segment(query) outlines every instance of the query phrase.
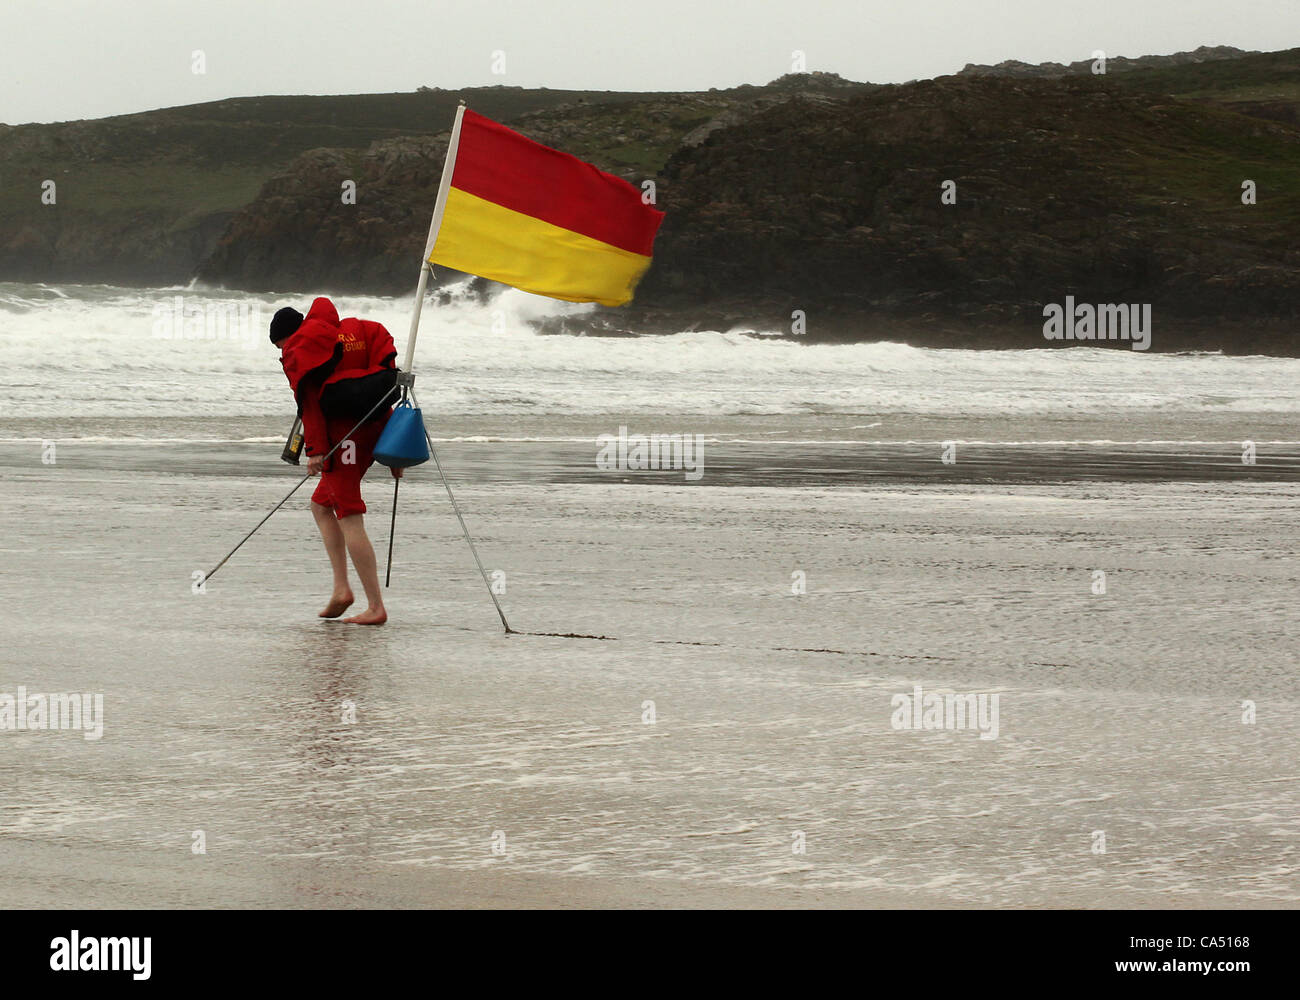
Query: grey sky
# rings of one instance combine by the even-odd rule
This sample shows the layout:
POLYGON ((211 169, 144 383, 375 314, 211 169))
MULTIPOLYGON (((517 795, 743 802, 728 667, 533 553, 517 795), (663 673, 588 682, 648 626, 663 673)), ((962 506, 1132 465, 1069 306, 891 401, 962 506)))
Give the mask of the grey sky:
POLYGON ((380 0, 5 0, 0 12, 0 121, 10 124, 95 117, 246 95, 365 93, 502 84, 530 87, 624 90, 680 90, 764 83, 790 70, 792 50, 805 51, 808 69, 832 71, 856 80, 896 82, 954 72, 968 62, 1078 60, 1100 48, 1112 55, 1164 54, 1210 43, 1273 51, 1300 45, 1300 1, 1290 0, 804 0, 468 0, 464 2, 380 0), (191 52, 204 51, 206 74, 192 73, 191 52), (492 73, 493 51, 505 52, 505 74, 492 73))

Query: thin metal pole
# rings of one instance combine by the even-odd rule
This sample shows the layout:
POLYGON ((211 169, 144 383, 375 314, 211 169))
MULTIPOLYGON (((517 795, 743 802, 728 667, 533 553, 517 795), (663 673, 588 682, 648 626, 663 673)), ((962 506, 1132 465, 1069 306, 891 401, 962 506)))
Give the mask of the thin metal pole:
MULTIPOLYGON (((204 584, 256 533, 276 511, 285 504, 312 475, 309 471, 283 499, 262 518, 258 523, 203 579, 204 584)), ((325 462, 364 424, 380 409, 399 388, 395 385, 324 457, 325 462)))
MULTIPOLYGON (((510 627, 495 593, 492 588, 473 541, 469 533, 459 507, 441 465, 432 440, 426 428, 423 429, 429 449, 461 527, 465 538, 487 589, 504 627, 506 634, 512 634, 516 631, 510 627)), ((415 406, 419 405, 412 389, 410 394, 415 406)))
POLYGON ((392 518, 390 524, 390 537, 388 551, 387 569, 385 581, 385 587, 390 586, 393 552, 393 548, 395 533, 395 520, 397 507, 398 489, 401 479, 396 477, 394 479, 394 496, 392 508, 392 518))

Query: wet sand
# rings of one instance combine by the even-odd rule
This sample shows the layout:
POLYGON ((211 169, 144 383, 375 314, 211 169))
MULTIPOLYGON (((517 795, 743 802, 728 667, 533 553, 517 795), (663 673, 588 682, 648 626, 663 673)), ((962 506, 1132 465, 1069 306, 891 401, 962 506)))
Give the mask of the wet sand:
MULTIPOLYGON (((1232 466, 1231 433, 1205 436, 1218 444, 1163 449, 1227 471, 1221 476, 1155 458, 1151 475, 1123 473, 1151 459, 1142 449, 1082 448, 1089 463, 1120 472, 1077 479, 1047 447, 1021 479, 1012 447, 991 447, 982 471, 958 463, 958 479, 933 479, 934 458, 912 457, 907 439, 873 446, 720 445, 718 470, 699 483, 596 474, 589 446, 568 441, 448 443, 443 456, 488 569, 504 572, 503 606, 516 630, 613 636, 605 641, 504 634, 431 469, 417 470, 403 488, 389 626, 371 631, 316 620, 329 575, 300 493, 197 595, 190 586, 290 488, 295 471, 266 457, 278 444, 65 444, 56 466, 40 466, 27 444, 0 444, 1 597, 8 612, 0 690, 103 692, 104 738, 65 732, 0 732, 0 852, 28 874, 6 896, 15 907, 292 906, 1296 906, 1300 704, 1294 692, 1299 487, 1280 445, 1271 468, 1232 466), (1000 735, 893 729, 891 698, 922 689, 1000 694, 1000 735), (901 449, 892 480, 868 448, 901 449), (1243 700, 1256 705, 1257 721, 1242 724, 1243 700), (1092 593, 1097 569, 1106 571, 1107 593, 1092 593)), ((367 486, 375 545, 387 544, 388 486, 367 486)))

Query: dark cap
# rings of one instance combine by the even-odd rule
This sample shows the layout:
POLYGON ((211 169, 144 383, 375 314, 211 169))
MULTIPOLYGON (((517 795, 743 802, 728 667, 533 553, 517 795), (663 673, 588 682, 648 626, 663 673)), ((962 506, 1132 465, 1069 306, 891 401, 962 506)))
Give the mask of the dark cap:
POLYGON ((270 340, 274 344, 289 337, 298 330, 304 320, 303 314, 290 307, 283 307, 275 313, 270 324, 270 340))

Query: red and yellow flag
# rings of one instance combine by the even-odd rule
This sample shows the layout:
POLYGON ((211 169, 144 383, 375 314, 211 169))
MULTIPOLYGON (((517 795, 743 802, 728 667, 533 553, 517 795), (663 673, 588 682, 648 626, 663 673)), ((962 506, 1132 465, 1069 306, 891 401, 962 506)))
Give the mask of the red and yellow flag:
POLYGON ((592 301, 613 307, 630 301, 637 284, 651 263, 653 242, 664 213, 642 202, 641 193, 633 185, 569 154, 544 146, 470 110, 463 109, 452 135, 434 222, 436 231, 428 257, 429 262, 495 280, 529 292, 570 301, 592 301))

